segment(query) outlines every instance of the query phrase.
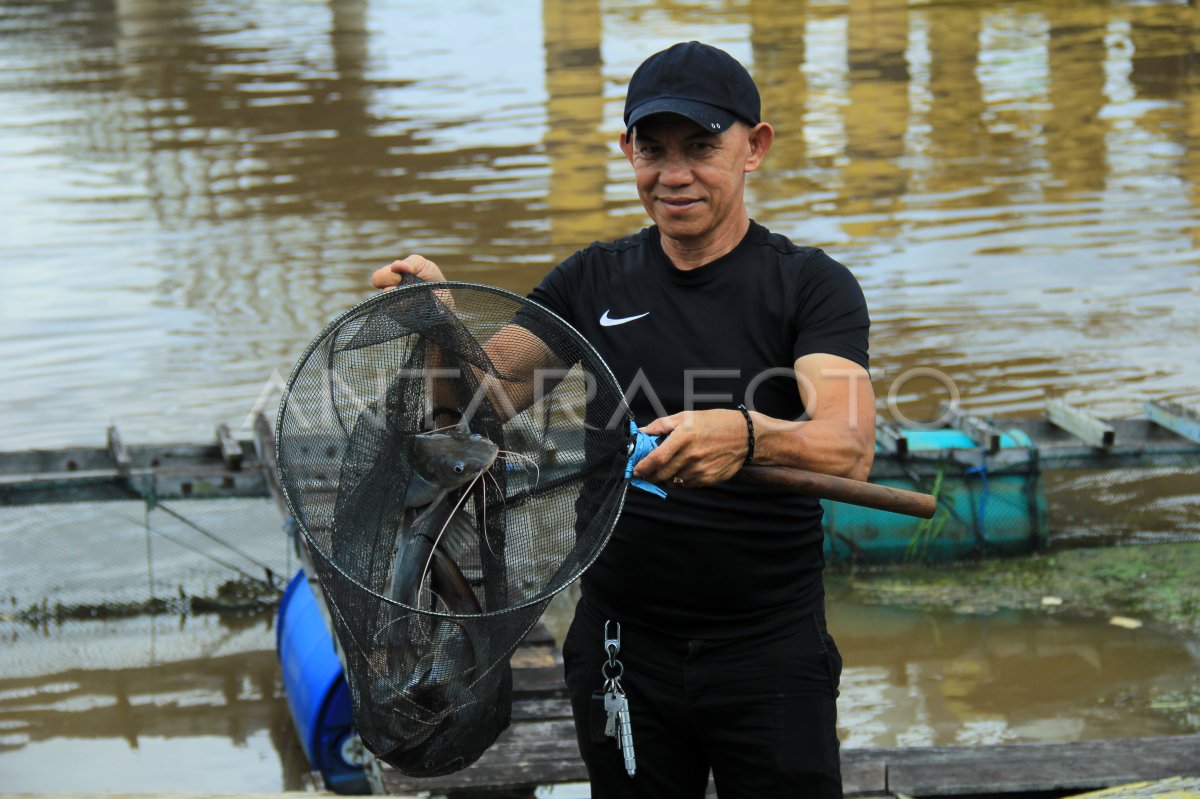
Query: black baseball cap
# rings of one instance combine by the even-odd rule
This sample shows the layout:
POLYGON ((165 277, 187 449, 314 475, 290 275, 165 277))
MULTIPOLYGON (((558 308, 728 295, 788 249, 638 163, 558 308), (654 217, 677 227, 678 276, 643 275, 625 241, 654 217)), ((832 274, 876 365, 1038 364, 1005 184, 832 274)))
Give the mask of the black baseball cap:
POLYGON ((761 105, 759 93, 751 75, 737 60, 721 49, 695 41, 676 44, 647 58, 634 73, 629 83, 624 111, 624 121, 627 129, 631 129, 640 120, 652 114, 671 113, 682 115, 704 128, 718 133, 725 132, 738 118, 751 125, 760 123, 761 105))

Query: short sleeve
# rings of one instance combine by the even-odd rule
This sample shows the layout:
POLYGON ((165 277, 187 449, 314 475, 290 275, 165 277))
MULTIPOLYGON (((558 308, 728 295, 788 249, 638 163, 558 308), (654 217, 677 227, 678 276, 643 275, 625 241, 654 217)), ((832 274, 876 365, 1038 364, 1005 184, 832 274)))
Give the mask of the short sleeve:
POLYGON ((530 292, 527 297, 550 310, 568 322, 574 324, 571 306, 570 274, 579 260, 579 254, 577 253, 560 263, 545 276, 539 285, 530 292))
POLYGON ((797 334, 793 346, 793 360, 810 354, 823 353, 845 358, 859 364, 865 369, 869 367, 868 340, 870 320, 864 295, 858 282, 848 268, 817 249, 805 262, 800 279, 800 289, 795 318, 797 334))
MULTIPOLYGON (((572 326, 576 325, 571 298, 572 271, 577 268, 580 256, 576 253, 552 269, 534 289, 526 297, 551 311, 572 326)), ((513 319, 514 323, 524 327, 556 351, 556 355, 562 358, 563 353, 556 350, 555 343, 559 340, 558 326, 549 326, 544 315, 530 309, 522 308, 513 319)))

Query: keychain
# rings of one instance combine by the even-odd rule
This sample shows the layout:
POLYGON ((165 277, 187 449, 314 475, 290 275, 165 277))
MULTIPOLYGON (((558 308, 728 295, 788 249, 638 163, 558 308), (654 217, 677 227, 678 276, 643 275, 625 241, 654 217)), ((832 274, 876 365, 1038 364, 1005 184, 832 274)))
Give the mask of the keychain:
POLYGON ((604 690, 593 695, 593 700, 602 702, 605 721, 603 736, 610 738, 615 738, 622 751, 626 770, 629 776, 634 776, 636 769, 629 705, 621 681, 625 667, 617 657, 621 644, 620 623, 609 620, 605 622, 604 637, 604 649, 607 659, 602 665, 601 672, 604 682, 604 690), (610 628, 615 624, 615 637, 610 634, 610 628))

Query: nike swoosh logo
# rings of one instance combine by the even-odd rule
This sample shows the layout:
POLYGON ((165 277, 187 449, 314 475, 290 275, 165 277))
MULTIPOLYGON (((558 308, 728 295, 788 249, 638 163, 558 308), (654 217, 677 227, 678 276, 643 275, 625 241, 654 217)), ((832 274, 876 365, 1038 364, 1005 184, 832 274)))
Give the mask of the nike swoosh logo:
POLYGON ((614 318, 609 316, 609 312, 607 309, 599 319, 601 326, 608 327, 624 324, 647 316, 650 312, 645 312, 637 315, 619 318, 614 318))

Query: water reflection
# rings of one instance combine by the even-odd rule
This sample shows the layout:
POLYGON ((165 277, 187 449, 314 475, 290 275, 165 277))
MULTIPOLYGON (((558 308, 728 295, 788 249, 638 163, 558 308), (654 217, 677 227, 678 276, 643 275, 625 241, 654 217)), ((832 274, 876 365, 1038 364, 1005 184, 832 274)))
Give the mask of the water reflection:
MULTIPOLYGON (((550 169, 546 198, 551 252, 569 252, 596 238, 606 227, 605 191, 607 180, 607 160, 610 142, 604 127, 604 81, 602 52, 602 17, 599 0, 576 2, 557 1, 543 2, 543 23, 545 42, 546 123, 543 141, 550 169)), ((534 270, 520 276, 524 281, 541 279, 534 270)), ((513 285, 519 292, 527 285, 513 285)))
MULTIPOLYGON (((911 7, 901 0, 854 0, 838 3, 542 3, 540 8, 357 0, 315 5, 75 0, 4 8, 0 92, 11 113, 0 127, 0 154, 6 174, 4 345, 18 389, 1 410, 9 447, 94 439, 114 414, 136 438, 198 436, 220 418, 240 425, 273 372, 284 374, 305 342, 332 316, 365 293, 364 274, 376 263, 415 250, 437 257, 451 274, 524 291, 556 260, 593 239, 616 236, 643 224, 626 167, 615 147, 624 79, 644 54, 685 34, 721 44, 749 63, 762 83, 766 111, 783 135, 751 191, 756 217, 802 241, 825 245, 855 269, 874 307, 877 389, 914 365, 937 365, 956 379, 969 405, 988 412, 1032 413, 1046 395, 1066 394, 1104 414, 1132 414, 1141 398, 1196 399, 1198 162, 1192 142, 1198 90, 1190 69, 1197 12, 1184 4, 955 3, 911 7), (87 293, 54 291, 86 276, 87 293)), ((937 401, 912 390, 902 400, 931 411, 937 401)))
POLYGON ((909 115, 907 50, 910 16, 905 0, 848 0, 846 36, 848 72, 847 104, 844 109, 845 138, 841 174, 841 191, 836 205, 848 219, 842 225, 844 233, 856 239, 888 240, 897 234, 900 222, 897 212, 912 176, 903 159, 909 115))
POLYGON ((0 630, 6 655, 0 674, 0 783, 12 791, 144 790, 169 792, 184 783, 194 790, 265 791, 300 788, 306 765, 283 698, 268 619, 144 617, 113 622, 73 622, 40 631, 6 623, 0 630))
POLYGON ((829 622, 846 664, 839 707, 839 726, 844 746, 966 745, 1023 741, 1066 741, 1176 734, 1190 731, 1186 721, 1152 709, 1153 699, 1172 692, 1193 690, 1200 644, 1149 630, 1128 631, 1109 626, 1104 620, 1067 619, 1006 613, 985 617, 864 605, 855 601, 844 579, 830 580, 829 622))

